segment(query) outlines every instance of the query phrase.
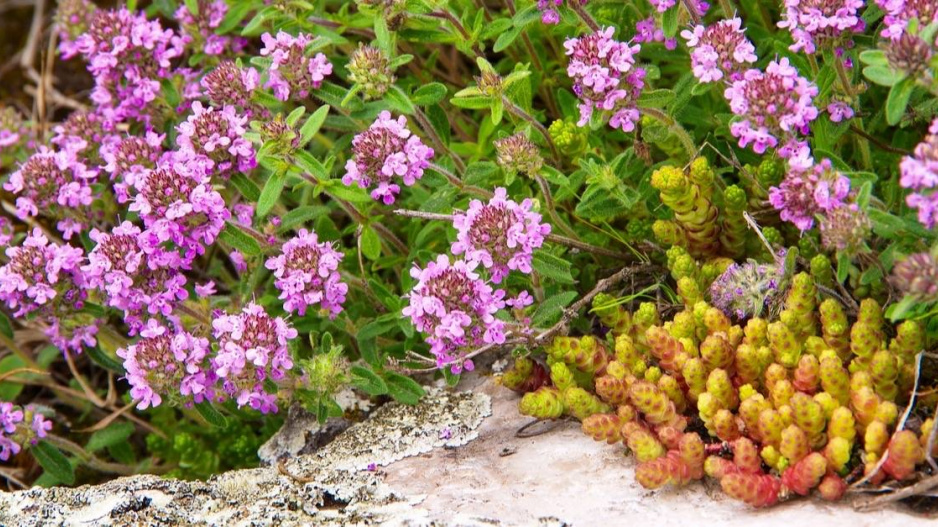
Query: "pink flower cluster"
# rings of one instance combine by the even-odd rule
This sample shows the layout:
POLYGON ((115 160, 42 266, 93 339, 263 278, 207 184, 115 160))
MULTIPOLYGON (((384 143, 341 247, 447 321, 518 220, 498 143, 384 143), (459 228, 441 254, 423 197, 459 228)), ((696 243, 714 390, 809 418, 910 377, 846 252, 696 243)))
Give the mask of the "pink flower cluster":
POLYGON ((255 152, 251 142, 243 137, 246 130, 247 116, 239 116, 234 106, 226 105, 220 110, 210 107, 203 106, 201 102, 195 100, 191 107, 193 112, 186 121, 177 125, 179 152, 184 159, 203 156, 209 160, 207 168, 217 174, 227 177, 236 170, 240 172, 248 172, 256 166, 255 152))
POLYGON ((92 186, 99 172, 90 169, 78 159, 74 150, 64 150, 54 151, 41 146, 3 185, 4 189, 16 195, 17 218, 23 220, 36 216, 42 211, 60 220, 58 226, 67 240, 83 228, 83 223, 87 221, 85 208, 92 203, 92 186))
POLYGON ((353 157, 346 162, 346 173, 342 179, 343 184, 348 185, 356 184, 364 189, 377 185, 371 192, 371 197, 376 200, 380 200, 389 205, 393 203, 401 188, 397 182, 398 178, 406 185, 410 186, 420 179, 434 154, 433 149, 427 146, 407 128, 407 119, 402 115, 395 121, 389 111, 383 111, 367 130, 356 135, 352 143, 353 157))
POLYGON ((865 28, 865 22, 859 15, 859 10, 864 7, 864 0, 785 0, 782 19, 777 25, 781 28, 788 28, 795 42, 788 48, 792 51, 801 51, 811 54, 815 53, 819 46, 832 48, 850 34, 862 32, 865 28))
POLYGON ((519 204, 507 197, 506 188, 497 188, 494 195, 487 204, 473 199, 467 211, 454 213, 453 224, 457 231, 457 241, 452 244, 451 251, 454 255, 464 254, 468 262, 479 263, 490 272, 492 283, 501 283, 511 270, 517 270, 528 275, 532 270, 533 251, 543 245, 544 237, 550 233, 551 225, 541 222, 541 215, 531 211, 532 201, 527 198, 519 204))
POLYGON ((250 116, 259 111, 251 101, 252 93, 257 89, 259 82, 259 74, 256 69, 249 67, 239 67, 234 61, 224 61, 202 78, 200 82, 205 94, 212 103, 224 107, 231 105, 243 110, 246 116, 250 116))
POLYGON ((25 409, 15 406, 9 402, 0 402, 0 461, 8 461, 10 457, 19 453, 24 445, 28 443, 34 445, 38 443, 39 439, 45 438, 52 427, 52 423, 32 408, 25 409), (24 424, 29 421, 28 425, 24 424))
POLYGON ((142 136, 136 136, 130 135, 123 138, 113 136, 101 146, 100 152, 104 162, 104 171, 108 173, 113 184, 112 188, 119 203, 125 203, 131 199, 135 193, 135 187, 147 171, 156 168, 158 162, 163 156, 164 151, 162 146, 165 139, 165 134, 158 134, 152 131, 148 131, 142 136))
POLYGON ((229 50, 234 53, 240 52, 247 43, 247 39, 240 37, 233 37, 215 34, 215 31, 220 25, 228 11, 228 4, 223 0, 196 0, 197 13, 193 14, 184 2, 173 14, 183 32, 182 40, 184 44, 195 47, 208 55, 222 55, 229 50))
POLYGON ((332 73, 333 67, 324 54, 318 53, 311 57, 307 57, 305 51, 313 39, 308 35, 301 33, 295 37, 281 30, 275 37, 268 33, 263 34, 261 38, 265 46, 260 52, 262 56, 270 56, 271 64, 268 73, 269 77, 264 87, 273 89, 275 96, 279 99, 285 101, 291 98, 299 99, 307 97, 312 89, 318 88, 327 75, 332 73))
POLYGON ((694 76, 702 82, 716 82, 726 77, 730 81, 740 80, 747 65, 756 62, 755 47, 745 35, 741 19, 737 17, 723 20, 709 26, 697 25, 690 30, 685 30, 680 34, 687 42, 688 47, 692 49, 691 53, 692 69, 694 76))
MULTIPOLYGON (((23 144, 28 136, 28 131, 25 126, 22 117, 18 111, 11 107, 6 107, 0 106, 0 154, 9 149, 11 150, 18 145, 23 144)), ((2 159, 0 159, 0 169, 3 165, 2 159)))
POLYGON ((75 39, 74 47, 85 59, 96 83, 90 99, 98 106, 98 111, 109 125, 129 120, 150 122, 150 105, 159 95, 161 88, 159 79, 168 77, 171 71, 171 61, 183 53, 184 41, 168 28, 164 30, 159 22, 148 20, 143 13, 133 13, 125 8, 111 11, 98 10, 93 13, 88 31, 75 39))
POLYGON ((584 126, 589 122, 595 110, 611 112, 609 123, 613 128, 620 128, 626 132, 634 130, 639 117, 637 100, 644 86, 645 69, 636 66, 635 56, 640 50, 640 45, 620 42, 613 39, 615 28, 611 27, 580 37, 568 39, 564 43, 566 54, 571 58, 566 72, 574 80, 573 91, 581 100, 579 125, 584 126))
POLYGON ((262 307, 250 302, 238 315, 221 315, 213 321, 214 335, 218 342, 218 350, 211 362, 214 373, 218 378, 223 393, 235 399, 239 407, 247 405, 263 413, 277 412, 276 395, 267 393, 264 388, 264 380, 279 381, 294 366, 286 343, 297 336, 297 331, 288 325, 284 319, 270 317, 262 307))
POLYGON ((80 325, 74 315, 83 309, 88 294, 84 276, 80 268, 83 258, 82 250, 71 246, 50 243, 47 237, 37 227, 23 242, 21 246, 6 248, 8 262, 0 268, 0 298, 19 318, 36 312, 48 325, 47 334, 54 343, 65 351, 81 352, 82 346, 92 346, 96 343, 97 321, 92 320, 80 325))
POLYGON ((642 43, 663 42, 667 50, 674 50, 677 46, 677 38, 666 38, 664 31, 656 21, 655 17, 650 17, 639 21, 635 24, 636 33, 633 39, 635 42, 642 43))
POLYGON ((760 155, 768 149, 782 145, 779 154, 786 158, 796 159, 801 167, 809 166, 807 146, 796 139, 799 134, 808 134, 810 124, 818 115, 818 109, 812 104, 819 91, 813 83, 802 77, 786 58, 769 63, 765 71, 750 69, 743 74, 742 78, 734 81, 724 92, 733 113, 741 118, 730 126, 731 134, 739 139, 739 147, 746 147, 751 144, 754 151, 760 155))
POLYGON ((935 21, 938 21, 938 5, 932 0, 876 0, 876 4, 885 12, 883 36, 892 40, 897 40, 906 33, 910 21, 917 20, 919 27, 924 27, 935 21))
POLYGON ((474 271, 478 263, 459 260, 452 263, 447 255, 439 255, 436 260, 428 263, 426 268, 421 269, 415 265, 409 274, 418 282, 409 294, 409 305, 402 310, 403 315, 409 317, 417 330, 427 334, 426 340, 437 360, 438 368, 450 367, 453 373, 473 369, 473 363, 463 356, 470 348, 488 344, 499 344, 505 342, 505 323, 496 317, 496 313, 506 305, 504 289, 494 289, 474 271))
POLYGON ((826 159, 806 170, 793 167, 779 186, 770 188, 769 201, 775 209, 780 211, 780 219, 794 223, 802 232, 810 229, 814 224, 815 215, 832 211, 844 205, 850 191, 850 180, 844 175, 833 168, 830 160, 826 159))
POLYGON ((189 297, 185 287, 187 280, 182 271, 185 264, 179 255, 160 246, 149 246, 140 228, 126 221, 108 233, 93 229, 89 236, 97 244, 88 255, 88 264, 82 267, 88 286, 99 290, 107 297, 107 305, 122 310, 131 335, 136 334, 148 320, 154 322, 150 317, 163 316, 168 320, 175 321, 173 311, 177 303, 189 297))
POLYGON ((903 157, 900 166, 900 185, 912 191, 905 200, 909 206, 917 210, 918 220, 924 226, 932 229, 938 221, 938 192, 934 192, 938 185, 938 118, 929 127, 929 134, 916 146, 913 155, 903 157))
POLYGON ((183 251, 182 258, 188 264, 196 257, 204 253, 205 246, 213 243, 231 215, 221 195, 212 188, 207 172, 206 159, 195 158, 186 160, 175 160, 144 172, 137 185, 137 194, 128 209, 139 213, 147 230, 140 235, 145 239, 143 243, 147 250, 151 250, 170 241, 183 251))
POLYGON ((213 376, 202 368, 210 350, 208 340, 196 337, 184 331, 174 333, 154 320, 150 320, 141 333, 142 338, 135 343, 117 351, 117 355, 122 358, 127 380, 131 386, 130 395, 138 401, 137 408, 142 410, 162 404, 162 395, 168 395, 174 402, 188 404, 210 398, 213 376))
POLYGON ((267 260, 266 267, 274 272, 275 285, 281 292, 280 299, 284 300, 284 310, 304 316, 308 306, 319 304, 322 309, 329 312, 330 318, 334 319, 341 311, 349 286, 342 282, 338 269, 344 254, 337 251, 330 242, 319 242, 316 232, 301 229, 296 236, 283 245, 281 254, 267 260))

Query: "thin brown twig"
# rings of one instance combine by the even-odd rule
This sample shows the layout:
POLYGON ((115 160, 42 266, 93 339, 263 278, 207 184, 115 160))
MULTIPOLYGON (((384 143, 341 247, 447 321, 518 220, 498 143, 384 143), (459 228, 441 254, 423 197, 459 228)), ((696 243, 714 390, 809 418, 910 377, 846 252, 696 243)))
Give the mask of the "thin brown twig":
POLYGON ((280 460, 278 463, 278 470, 280 474, 285 476, 289 478, 298 483, 304 484, 314 482, 316 478, 312 477, 307 477, 297 476, 288 471, 284 460, 280 460))
POLYGON ((869 511, 881 508, 891 503, 907 498, 924 494, 938 486, 938 475, 934 475, 915 484, 905 487, 898 491, 862 502, 856 504, 855 508, 860 511, 869 511))

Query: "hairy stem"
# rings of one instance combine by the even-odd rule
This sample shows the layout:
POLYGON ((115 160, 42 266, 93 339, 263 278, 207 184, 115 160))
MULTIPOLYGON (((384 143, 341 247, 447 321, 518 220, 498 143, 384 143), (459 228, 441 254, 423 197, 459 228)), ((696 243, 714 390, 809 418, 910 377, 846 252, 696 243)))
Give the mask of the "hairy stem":
POLYGON ((572 0, 566 3, 593 32, 597 32, 600 30, 600 26, 595 20, 585 9, 581 4, 579 0, 572 0))
POLYGON ((550 149, 553 160, 559 167, 561 160, 559 153, 546 127, 523 109, 503 95, 502 98, 504 107, 512 114, 528 122, 537 129, 539 133, 543 136, 550 149))
POLYGON ((640 111, 646 115, 652 117, 668 127, 670 131, 676 135, 681 142, 687 152, 690 159, 696 158, 697 150, 694 141, 689 134, 686 129, 675 120, 664 112, 656 108, 642 108, 640 111))
POLYGON ((476 186, 466 184, 457 176, 447 169, 435 163, 431 163, 429 166, 430 169, 442 175, 461 191, 462 191, 486 198, 490 198, 494 195, 491 192, 476 186))
MULTIPOLYGON (((841 59, 834 57, 834 66, 843 89, 851 101, 851 105, 859 109, 859 97, 847 72, 841 59)), ((867 141, 857 139, 856 144, 861 156, 862 165, 865 170, 871 170, 872 166, 871 153, 869 145, 867 141)), ((863 119, 856 115, 855 120, 857 130, 864 131, 863 119)))

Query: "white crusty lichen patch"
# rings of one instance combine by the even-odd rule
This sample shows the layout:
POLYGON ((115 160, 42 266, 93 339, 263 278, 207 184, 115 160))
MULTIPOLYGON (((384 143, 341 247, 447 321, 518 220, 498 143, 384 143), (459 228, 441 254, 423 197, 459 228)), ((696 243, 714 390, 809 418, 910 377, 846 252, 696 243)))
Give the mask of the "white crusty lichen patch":
POLYGON ((102 485, 73 488, 34 489, 12 493, 0 493, 0 526, 79 525, 335 525, 393 523, 421 523, 422 513, 413 506, 420 500, 398 495, 381 481, 380 471, 369 470, 440 447, 454 447, 473 441, 484 418, 491 414, 491 402, 488 396, 478 393, 431 390, 418 406, 408 406, 392 403, 380 408, 366 420, 352 426, 333 441, 314 453, 286 460, 283 467, 291 476, 282 475, 278 466, 228 472, 204 482, 175 481, 147 475, 117 479, 102 485))

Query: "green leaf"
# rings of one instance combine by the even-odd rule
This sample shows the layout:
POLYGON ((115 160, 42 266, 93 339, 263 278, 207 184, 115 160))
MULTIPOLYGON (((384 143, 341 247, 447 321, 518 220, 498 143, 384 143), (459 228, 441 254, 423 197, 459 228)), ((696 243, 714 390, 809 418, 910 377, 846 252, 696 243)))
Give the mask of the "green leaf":
POLYGON ((367 191, 355 185, 351 186, 346 186, 340 182, 339 183, 328 186, 328 193, 336 198, 345 200, 354 203, 368 203, 374 201, 368 193, 367 191))
POLYGON ((287 124, 291 127, 295 127, 301 117, 305 114, 306 110, 305 106, 299 106, 289 113, 285 120, 287 124))
POLYGON ((385 100, 396 110, 401 113, 411 115, 415 113, 416 109, 414 105, 406 94, 400 88, 395 85, 391 85, 385 95, 385 100))
POLYGON ((394 52, 391 34, 387 25, 386 17, 382 16, 375 16, 373 25, 378 48, 385 52, 386 56, 393 56, 394 52))
POLYGON ((226 34, 238 27, 250 11, 256 7, 256 3, 249 1, 240 1, 229 5, 228 11, 219 25, 215 30, 215 33, 221 35, 226 34))
POLYGON ((373 396, 388 394, 388 387, 383 379, 369 369, 361 366, 351 366, 350 372, 352 377, 352 385, 362 391, 373 396))
POLYGON ((573 284, 576 282, 572 276, 571 272, 572 264, 565 259, 553 255, 543 250, 535 252, 533 259, 533 267, 541 276, 562 284, 573 284))
POLYGON ((576 291, 566 291, 547 298, 538 307, 532 318, 532 325, 540 327, 547 326, 556 323, 560 318, 564 309, 579 295, 576 291))
POLYGON ((271 174, 265 184, 258 201, 256 209, 256 213, 258 217, 262 218, 267 215, 277 202, 283 190, 286 180, 286 171, 279 171, 271 174))
POLYGON ((12 324, 10 320, 6 315, 6 314, 0 311, 0 332, 8 338, 14 338, 14 332, 12 324))
POLYGON ((493 51, 497 53, 506 49, 520 36, 523 30, 522 28, 514 27, 500 34, 493 45, 493 51))
POLYGON ((504 110, 504 105, 502 99, 493 99, 491 107, 491 117, 493 124, 498 125, 501 121, 503 116, 504 110))
POLYGON ((199 414, 211 425, 222 428, 227 425, 227 420, 211 403, 203 402, 194 405, 199 414))
POLYGON ((33 455, 46 472, 62 483, 70 485, 75 483, 75 478, 74 469, 68 458, 57 448, 46 441, 42 440, 32 447, 31 451, 33 455))
POLYGON ((101 430, 95 432, 89 439, 85 447, 89 452, 95 452, 105 448, 125 441, 131 436, 135 429, 134 425, 128 422, 118 422, 112 424, 101 430))
MULTIPOLYGON (((13 401, 24 389, 25 385, 19 382, 0 382, 0 401, 13 401)), ((0 374, 4 374, 27 366, 25 362, 20 358, 14 355, 10 355, 0 359, 0 374)), ((36 376, 28 373, 24 372, 13 376, 25 379, 36 376)))
POLYGON ((246 36, 253 36, 260 35, 264 30, 264 24, 271 18, 279 14, 278 7, 274 6, 267 6, 256 14, 244 27, 241 32, 241 35, 246 36))
POLYGON ((851 265, 850 258, 844 253, 837 253, 837 259, 836 278, 839 283, 844 283, 848 276, 851 265))
POLYGON ((438 103, 444 99, 448 92, 446 86, 438 82, 433 82, 422 86, 415 91, 412 97, 413 104, 420 106, 427 106, 438 103))
POLYGON ((425 394, 425 390, 417 382, 410 378, 394 372, 387 371, 383 374, 387 385, 389 394, 397 401, 409 405, 416 405, 425 394))
POLYGON ((907 77, 892 87, 887 98, 885 110, 887 123, 893 125, 897 125, 904 115, 910 98, 915 86, 915 80, 907 77))
POLYGON ((638 100, 638 106, 642 108, 664 108, 674 100, 676 95, 674 91, 669 89, 658 89, 656 90, 648 90, 642 93, 638 100))
POLYGON ((541 18, 541 14, 536 5, 532 4, 516 13, 512 18, 513 23, 516 28, 522 28, 541 18))
POLYGON ((504 18, 499 18, 487 24, 480 34, 480 38, 483 40, 487 40, 506 31, 513 26, 512 20, 504 18))
POLYGON ((328 180, 329 176, 328 172, 324 165, 309 152, 305 150, 300 150, 295 152, 294 159, 296 166, 306 173, 321 181, 328 180))
POLYGON ((324 105, 311 114, 300 129, 300 147, 305 146, 315 135, 318 132, 328 115, 330 107, 325 105, 324 105))
POLYGON ((369 226, 364 228, 363 228, 361 236, 361 251, 366 258, 373 261, 379 259, 381 255, 381 241, 376 231, 369 226))
POLYGON ((328 214, 330 211, 329 207, 323 206, 303 206, 291 210, 282 216, 280 230, 286 230, 298 225, 304 224, 321 216, 328 214))
POLYGON ((696 83, 691 90, 691 96, 697 96, 705 94, 709 92, 713 86, 713 83, 696 83))
POLYGON ((219 238, 247 256, 255 256, 261 254, 262 250, 257 240, 252 236, 244 232, 239 228, 231 223, 227 223, 224 229, 219 233, 219 238))
POLYGON ((863 74, 867 79, 876 84, 888 87, 891 87, 901 80, 905 75, 896 71, 889 67, 885 66, 868 66, 863 69, 863 74))
POLYGON ((254 182, 249 179, 243 173, 237 172, 231 176, 230 181, 235 188, 247 199, 255 203, 260 197, 260 190, 254 182))
POLYGON ((868 49, 859 54, 859 60, 863 63, 870 66, 887 66, 889 62, 884 51, 872 49, 868 49))
POLYGON ((199 9, 198 0, 184 0, 185 5, 188 11, 193 15, 197 17, 199 14, 199 9))
POLYGON ((396 312, 383 315, 369 322, 360 328, 355 338, 360 341, 369 340, 386 333, 397 327, 400 314, 396 312))
POLYGON ((488 109, 492 103, 491 97, 485 95, 481 96, 475 96, 455 97, 450 100, 451 104, 457 107, 469 109, 488 109))
POLYGON ((126 372, 121 361, 117 358, 112 356, 104 351, 99 346, 95 346, 87 349, 88 356, 94 362, 105 369, 122 374, 126 372))
POLYGON ((680 6, 676 5, 664 12, 662 16, 662 27, 665 37, 670 38, 674 38, 677 34, 679 19, 680 6))

